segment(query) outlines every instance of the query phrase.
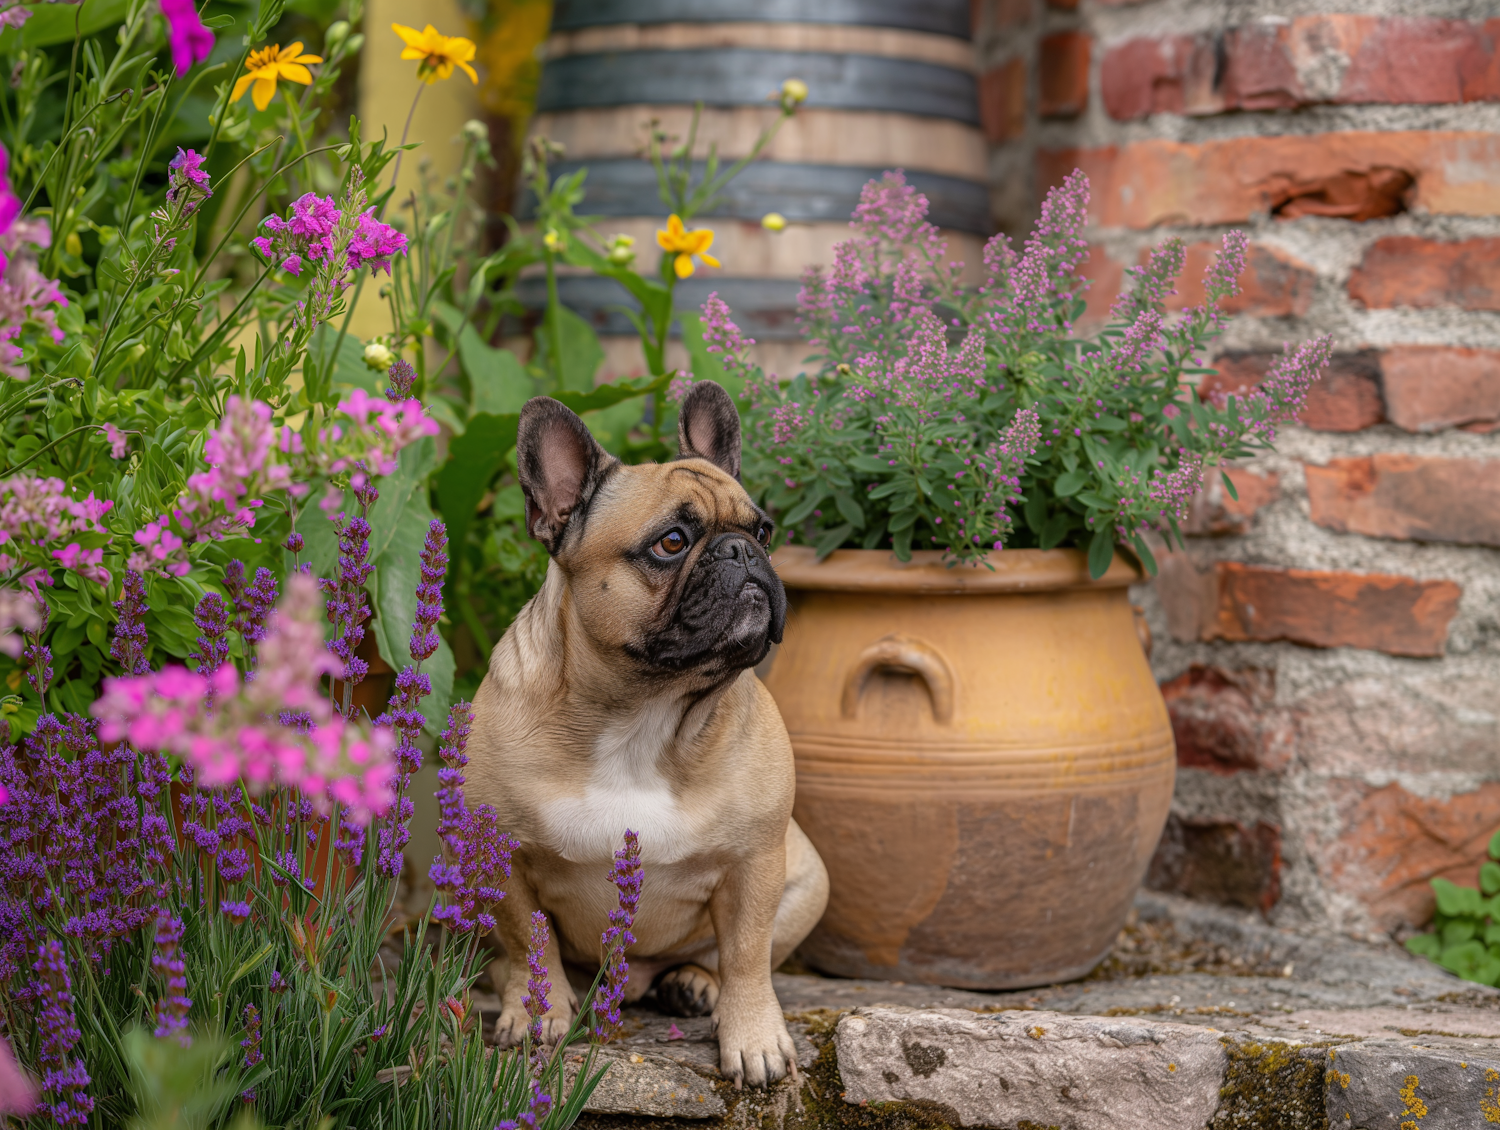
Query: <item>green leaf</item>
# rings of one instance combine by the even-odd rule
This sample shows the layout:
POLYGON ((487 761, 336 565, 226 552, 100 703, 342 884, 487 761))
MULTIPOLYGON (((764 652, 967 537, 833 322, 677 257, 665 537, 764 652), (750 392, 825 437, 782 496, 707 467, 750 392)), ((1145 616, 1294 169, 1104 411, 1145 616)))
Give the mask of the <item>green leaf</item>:
POLYGON ((853 525, 846 523, 827 531, 817 540, 815 547, 816 559, 821 560, 840 547, 853 531, 853 525))
POLYGON ((1478 890, 1466 887, 1461 887, 1444 878, 1434 878, 1430 884, 1434 894, 1437 907, 1443 914, 1454 917, 1465 915, 1477 915, 1481 912, 1480 897, 1478 890))
POLYGON ((1114 542, 1113 531, 1106 523, 1095 531, 1090 543, 1088 554, 1088 561, 1090 576, 1095 579, 1102 577, 1112 563, 1114 552, 1114 542))
POLYGON ((1054 493, 1059 497, 1069 497, 1077 493, 1089 480, 1089 474, 1084 468, 1066 472, 1057 479, 1054 485, 1054 493))
MULTIPOLYGON (((1221 480, 1226 492, 1232 500, 1238 501, 1238 496, 1237 491, 1232 480, 1225 472, 1221 470, 1221 480)), ((1500 833, 1497 833, 1495 838, 1500 839, 1500 833)), ((1496 840, 1492 840, 1492 849, 1496 840)))
POLYGON ((271 954, 275 947, 275 943, 268 941, 258 950, 241 964, 236 970, 225 987, 229 987, 258 968, 271 954))
POLYGON ((515 445, 519 418, 519 413, 500 414, 480 413, 471 417, 464 435, 452 439, 449 448, 449 458, 437 475, 436 490, 438 505, 447 524, 452 556, 457 560, 462 554, 469 526, 490 482, 501 467, 505 457, 515 445))
POLYGON ((1405 945, 1409 952, 1434 960, 1438 958, 1442 951, 1442 943, 1435 934, 1421 934, 1407 939, 1405 945))
POLYGON ((1141 559, 1141 563, 1149 577, 1155 577, 1158 572, 1158 565, 1154 555, 1145 541, 1140 535, 1132 535, 1132 545, 1141 559))
POLYGON ((1064 538, 1068 533, 1072 525, 1073 516, 1065 511, 1059 511, 1048 520, 1039 537, 1039 544, 1041 549, 1048 550, 1055 548, 1064 538))
POLYGON ((787 525, 795 525, 808 517, 818 506, 824 496, 820 493, 810 490, 802 496, 802 500, 784 515, 781 520, 787 525))
POLYGON ((898 559, 904 562, 911 560, 911 543, 913 535, 913 529, 909 527, 898 531, 893 531, 892 538, 893 551, 898 559))
POLYGON ((1438 960, 1440 965, 1466 980, 1477 981, 1485 965, 1492 961, 1482 943, 1476 940, 1466 942, 1460 945, 1445 949, 1438 960))
POLYGON ((1032 531, 1040 536, 1046 524, 1046 503, 1041 490, 1038 486, 1034 486, 1028 490, 1024 508, 1024 514, 1027 524, 1032 531))
POLYGON ((1126 420, 1110 415, 1103 415, 1094 421, 1092 426, 1097 430, 1108 432, 1120 432, 1125 431, 1128 425, 1126 420))
POLYGON ((1492 837, 1488 846, 1488 853, 1491 859, 1500 861, 1500 831, 1497 831, 1492 837))
POLYGON ((604 352, 592 327, 581 317, 565 307, 559 305, 548 309, 543 325, 537 331, 538 357, 543 367, 555 376, 558 389, 585 393, 593 389, 597 371, 604 358, 604 352), (557 338, 559 359, 551 356, 554 325, 557 338))
POLYGON ((868 455, 858 454, 847 459, 847 465, 855 470, 872 474, 882 474, 890 471, 888 462, 868 455))
POLYGON ((481 339, 472 325, 465 325, 459 336, 459 357, 464 370, 469 379, 472 392, 470 414, 484 413, 499 415, 518 413, 535 391, 534 383, 515 354, 511 350, 492 347, 481 339))
POLYGON ((1448 922, 1439 933, 1445 947, 1453 947, 1464 943, 1475 937, 1479 929, 1479 924, 1472 919, 1465 917, 1448 922))
POLYGON ((857 502, 846 492, 840 491, 835 493, 835 503, 841 515, 856 529, 862 529, 865 524, 864 512, 857 502))
POLYGON ((78 6, 55 7, 39 4, 21 30, 7 29, 0 39, 0 50, 9 55, 15 54, 18 43, 27 47, 45 47, 70 42, 75 38, 75 19, 77 31, 85 38, 105 29, 123 23, 129 7, 127 0, 94 0, 78 6))
POLYGON ((1487 861, 1481 866, 1479 874, 1480 888, 1485 895, 1494 895, 1500 892, 1500 865, 1492 861, 1487 861))

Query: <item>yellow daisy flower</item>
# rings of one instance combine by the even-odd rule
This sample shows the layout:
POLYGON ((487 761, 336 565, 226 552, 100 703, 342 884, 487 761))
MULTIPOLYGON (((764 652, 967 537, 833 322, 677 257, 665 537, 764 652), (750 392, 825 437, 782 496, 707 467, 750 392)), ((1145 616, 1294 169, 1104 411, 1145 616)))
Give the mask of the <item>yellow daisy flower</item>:
POLYGON ((671 214, 666 230, 658 230, 656 234, 658 244, 664 251, 675 254, 674 271, 678 278, 685 279, 695 272, 694 256, 708 265, 717 268, 721 266, 720 261, 706 253, 714 241, 714 233, 711 229, 686 230, 679 216, 671 214))
POLYGON ((253 84, 252 100, 257 110, 264 110, 275 96, 278 80, 283 79, 305 85, 311 84, 313 77, 305 64, 322 62, 323 58, 313 55, 302 55, 303 43, 295 42, 283 49, 273 45, 252 52, 247 59, 245 66, 248 73, 240 77, 232 91, 232 100, 239 100, 253 84))
POLYGON ((429 23, 421 33, 410 27, 392 23, 392 29, 406 44, 400 57, 405 60, 419 60, 418 77, 429 84, 449 78, 456 67, 461 68, 477 85, 479 76, 469 62, 476 56, 476 45, 468 38, 443 36, 429 23))

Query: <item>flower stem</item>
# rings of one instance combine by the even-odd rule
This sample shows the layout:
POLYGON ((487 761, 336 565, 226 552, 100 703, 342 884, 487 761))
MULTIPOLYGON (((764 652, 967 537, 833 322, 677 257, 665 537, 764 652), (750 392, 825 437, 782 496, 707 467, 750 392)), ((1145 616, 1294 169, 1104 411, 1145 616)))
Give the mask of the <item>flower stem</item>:
POLYGON ((420 83, 411 104, 401 137, 396 158, 394 164, 391 185, 392 192, 395 189, 399 175, 404 149, 417 105, 426 83, 420 83))

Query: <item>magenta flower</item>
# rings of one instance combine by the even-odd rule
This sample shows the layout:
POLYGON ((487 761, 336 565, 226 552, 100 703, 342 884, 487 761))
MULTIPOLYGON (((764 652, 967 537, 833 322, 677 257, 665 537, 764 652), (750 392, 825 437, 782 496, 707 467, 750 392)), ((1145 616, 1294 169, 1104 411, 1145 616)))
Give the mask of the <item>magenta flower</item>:
POLYGON ((179 147, 177 154, 169 164, 169 179, 165 198, 168 204, 183 202, 182 215, 190 215, 212 196, 210 177, 202 168, 204 156, 192 150, 185 150, 179 147))
POLYGON ((351 270, 357 271, 364 266, 370 266, 373 275, 383 270, 389 275, 392 257, 406 252, 408 243, 406 235, 377 219, 373 208, 359 217, 359 225, 348 246, 348 265, 351 270))
POLYGON ((212 32, 205 27, 192 0, 159 0, 161 11, 168 24, 173 61, 179 77, 186 75, 193 65, 206 59, 215 45, 215 38, 212 32))
POLYGON ((16 1062, 9 1041, 0 1036, 0 1117, 7 1116, 25 1117, 36 1109, 37 1092, 35 1087, 16 1062))
MULTIPOLYGON (((22 202, 9 185, 8 174, 9 154, 4 145, 0 143, 0 235, 10 231, 21 211, 22 202)), ((0 273, 5 272, 8 262, 7 257, 0 253, 0 273)), ((10 9, 14 11, 26 12, 26 9, 10 9)))

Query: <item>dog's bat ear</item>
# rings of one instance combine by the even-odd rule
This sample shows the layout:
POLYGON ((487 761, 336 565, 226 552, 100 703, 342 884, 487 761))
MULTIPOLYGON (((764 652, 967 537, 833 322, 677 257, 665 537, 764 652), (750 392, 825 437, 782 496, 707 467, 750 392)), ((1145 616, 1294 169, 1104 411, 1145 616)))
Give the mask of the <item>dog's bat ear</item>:
POLYGON ((547 396, 530 398, 521 411, 516 442, 519 477, 525 500, 527 532, 555 555, 571 519, 585 508, 595 491, 616 461, 601 448, 578 415, 561 403, 547 396))
POLYGON ((718 383, 704 380, 692 384, 681 405, 679 413, 679 438, 680 458, 700 457, 714 464, 736 479, 740 478, 741 460, 741 425, 736 407, 729 395, 718 383))

